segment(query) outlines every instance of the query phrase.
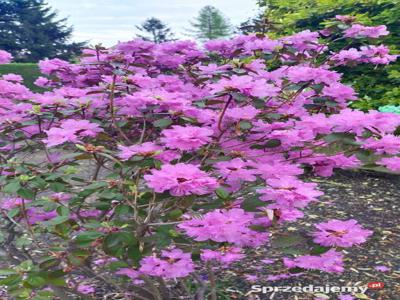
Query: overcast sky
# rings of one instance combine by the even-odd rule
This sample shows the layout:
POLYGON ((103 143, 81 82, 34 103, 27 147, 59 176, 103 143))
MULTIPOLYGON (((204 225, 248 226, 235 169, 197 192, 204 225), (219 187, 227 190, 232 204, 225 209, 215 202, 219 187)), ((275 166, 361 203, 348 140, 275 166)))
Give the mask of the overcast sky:
POLYGON ((201 8, 206 5, 213 5, 222 11, 230 20, 233 25, 238 25, 249 17, 254 16, 257 10, 256 5, 256 0, 46 0, 50 5, 59 12, 59 17, 68 17, 68 24, 74 26, 74 40, 79 41, 87 40, 92 44, 103 43, 103 45, 110 46, 119 41, 123 41, 130 40, 135 34, 135 26, 143 22, 146 18, 155 17, 168 24, 177 35, 178 38, 184 38, 185 29, 190 27, 189 20, 193 19, 201 8))

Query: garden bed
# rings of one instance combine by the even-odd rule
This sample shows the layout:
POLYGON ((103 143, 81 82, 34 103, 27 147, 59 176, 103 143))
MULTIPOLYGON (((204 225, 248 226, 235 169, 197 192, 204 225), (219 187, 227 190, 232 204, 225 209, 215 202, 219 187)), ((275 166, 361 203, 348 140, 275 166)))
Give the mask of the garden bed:
MULTIPOLYGON (((362 246, 346 250, 345 271, 341 274, 327 273, 308 271, 301 276, 269 282, 265 280, 268 275, 276 275, 288 272, 283 266, 280 272, 276 272, 276 264, 262 264, 254 265, 253 262, 266 257, 270 259, 279 258, 281 252, 270 248, 254 252, 245 263, 241 264, 241 273, 230 275, 226 282, 234 292, 229 296, 233 299, 314 299, 315 295, 302 293, 268 293, 264 295, 249 292, 252 284, 258 284, 264 286, 306 286, 310 285, 319 286, 355 286, 366 285, 370 282, 384 282, 385 288, 378 290, 368 290, 365 297, 358 295, 359 299, 390 300, 400 299, 400 257, 399 253, 400 239, 400 227, 399 223, 400 215, 399 207, 400 191, 400 177, 368 172, 347 172, 341 171, 331 178, 316 178, 311 181, 316 182, 326 194, 320 198, 320 202, 309 206, 306 217, 295 223, 290 223, 286 230, 293 232, 299 232, 310 231, 313 223, 329 219, 356 219, 367 228, 374 231, 374 235, 362 246), (252 283, 245 279, 247 275, 258 275, 257 279, 252 283), (385 272, 376 270, 375 266, 384 266, 391 269, 385 272)), ((337 294, 330 294, 330 299, 337 299, 337 294)), ((317 294, 323 299, 323 295, 317 294)))

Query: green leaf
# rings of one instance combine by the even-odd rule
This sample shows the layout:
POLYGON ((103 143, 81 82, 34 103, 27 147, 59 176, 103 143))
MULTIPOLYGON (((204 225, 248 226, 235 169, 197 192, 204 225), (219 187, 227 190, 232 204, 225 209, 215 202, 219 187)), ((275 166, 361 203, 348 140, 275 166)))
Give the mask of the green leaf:
POLYGON ((41 223, 42 224, 46 226, 53 226, 61 224, 69 220, 69 215, 65 216, 58 216, 52 219, 41 223))
POLYGON ((306 241, 305 237, 299 234, 291 234, 289 235, 283 235, 273 238, 271 244, 273 248, 286 248, 295 246, 306 243, 306 241))
POLYGON ((20 275, 16 274, 14 274, 2 279, 0 279, 0 285, 8 286, 12 286, 20 283, 22 279, 20 275))
POLYGON ((13 269, 0 269, 0 276, 6 276, 16 274, 18 273, 13 269))
POLYGON ((100 232, 94 231, 87 231, 82 233, 81 233, 76 237, 75 241, 79 246, 84 247, 89 247, 92 242, 101 237, 105 235, 104 234, 100 232))
POLYGON ((267 203, 258 199, 258 195, 254 197, 248 198, 243 201, 241 205, 241 208, 245 210, 245 211, 252 212, 258 211, 257 207, 265 207, 267 203))
POLYGON ((137 241, 133 234, 134 233, 126 232, 117 232, 109 234, 104 240, 103 243, 103 248, 104 252, 110 255, 117 256, 122 256, 125 252, 127 247, 130 246, 137 245, 137 241))
POLYGON ((279 147, 281 145, 281 141, 278 139, 271 139, 269 140, 264 144, 265 148, 272 148, 279 147))
POLYGON ((45 278, 35 275, 31 275, 27 277, 26 282, 33 287, 39 287, 44 285, 48 282, 47 281, 45 278))
POLYGON ((62 192, 66 191, 66 187, 65 184, 58 182, 54 182, 50 183, 49 187, 52 191, 57 192, 62 192))
POLYGON ((183 211, 179 209, 177 209, 170 211, 168 214, 168 219, 171 220, 177 220, 183 215, 183 211))
POLYGON ((240 121, 239 124, 240 129, 245 130, 251 129, 252 127, 252 126, 251 122, 245 121, 240 121))
POLYGON ((13 181, 4 186, 3 191, 3 192, 8 193, 15 194, 21 187, 20 183, 17 181, 13 181))
POLYGON ((331 143, 334 142, 340 142, 344 144, 351 145, 360 145, 360 143, 356 142, 355 139, 355 134, 342 132, 336 132, 325 136, 324 139, 326 141, 331 143))
POLYGON ((32 190, 25 188, 21 187, 23 188, 20 188, 17 192, 17 194, 23 198, 28 199, 33 199, 35 195, 35 194, 32 190))
POLYGON ((172 120, 168 119, 162 119, 158 120, 154 122, 153 121, 153 126, 160 128, 165 128, 172 124, 172 120))
POLYGON ((223 188, 217 188, 215 192, 217 196, 221 199, 226 200, 230 198, 230 193, 226 190, 223 188))

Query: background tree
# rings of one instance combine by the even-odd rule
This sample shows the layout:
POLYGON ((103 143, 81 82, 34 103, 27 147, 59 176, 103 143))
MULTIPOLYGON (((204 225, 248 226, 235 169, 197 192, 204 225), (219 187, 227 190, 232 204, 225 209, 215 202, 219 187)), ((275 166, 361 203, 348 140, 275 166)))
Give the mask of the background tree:
POLYGON ((69 43, 72 32, 72 28, 66 25, 66 19, 57 19, 57 13, 49 7, 47 3, 43 0, 0 0, 0 48, 12 53, 16 62, 35 62, 41 59, 58 57, 64 59, 69 59, 79 53, 84 43, 69 43))
POLYGON ((195 37, 201 40, 209 40, 213 39, 226 37, 231 34, 231 26, 229 20, 223 16, 219 10, 212 6, 205 6, 199 11, 199 15, 195 18, 194 22, 191 22, 191 26, 195 29, 191 31, 193 32, 195 37))
MULTIPOLYGON (((372 26, 383 24, 387 26, 391 34, 381 39, 378 43, 383 43, 387 45, 391 48, 393 53, 398 53, 400 42, 400 0, 258 0, 259 4, 265 11, 264 17, 274 23, 275 27, 267 34, 273 36, 291 34, 298 31, 308 29, 314 31, 322 29, 326 26, 329 26, 329 19, 333 18, 337 15, 350 15, 355 16, 356 20, 367 25, 372 26)), ((353 106, 362 109, 377 108, 383 105, 390 104, 400 105, 400 59, 397 62, 387 66, 377 68, 367 65, 360 65, 346 70, 344 77, 345 81, 352 84, 359 93, 361 100, 353 104, 353 106)), ((334 50, 339 50, 343 45, 344 41, 340 41, 330 47, 334 50)), ((354 48, 362 44, 352 44, 354 48)))
POLYGON ((137 36, 145 40, 152 41, 156 43, 160 43, 173 40, 173 33, 172 33, 170 28, 164 23, 160 20, 156 18, 152 17, 153 18, 149 18, 144 22, 143 22, 141 26, 136 26, 137 30, 138 29, 147 35, 140 35, 138 34, 137 36))

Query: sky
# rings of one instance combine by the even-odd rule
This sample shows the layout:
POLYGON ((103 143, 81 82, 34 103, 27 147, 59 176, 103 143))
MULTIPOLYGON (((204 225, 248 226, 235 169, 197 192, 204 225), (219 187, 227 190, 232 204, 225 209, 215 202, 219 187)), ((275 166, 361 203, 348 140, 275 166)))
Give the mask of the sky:
POLYGON ((176 38, 188 38, 186 29, 190 28, 189 21, 196 17, 200 9, 206 5, 212 5, 221 10, 226 17, 228 17, 233 25, 237 25, 248 18, 255 15, 257 11, 256 0, 47 0, 49 5, 58 11, 59 17, 68 17, 68 25, 72 25, 74 29, 73 41, 87 41, 92 45, 100 43, 106 46, 111 46, 115 44, 119 41, 126 41, 132 39, 137 31, 134 25, 139 25, 149 17, 154 17, 158 18, 167 24, 176 34, 176 38))

